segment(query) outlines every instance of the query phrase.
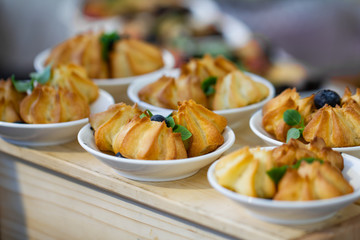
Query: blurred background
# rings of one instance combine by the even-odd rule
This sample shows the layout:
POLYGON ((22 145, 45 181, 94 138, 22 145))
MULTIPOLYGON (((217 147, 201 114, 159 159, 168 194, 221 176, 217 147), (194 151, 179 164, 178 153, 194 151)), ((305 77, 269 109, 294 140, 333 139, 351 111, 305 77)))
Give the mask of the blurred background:
POLYGON ((302 91, 310 91, 321 87, 350 85, 355 87, 360 86, 360 0, 326 0, 220 0, 216 1, 204 0, 51 0, 0 0, 0 78, 6 78, 13 74, 19 79, 26 79, 33 70, 33 59, 43 50, 52 47, 77 33, 92 29, 118 30, 124 34, 143 39, 168 49, 176 56, 178 66, 192 57, 199 57, 206 53, 223 55, 235 62, 241 68, 263 76, 273 82, 278 92, 291 85, 302 91))

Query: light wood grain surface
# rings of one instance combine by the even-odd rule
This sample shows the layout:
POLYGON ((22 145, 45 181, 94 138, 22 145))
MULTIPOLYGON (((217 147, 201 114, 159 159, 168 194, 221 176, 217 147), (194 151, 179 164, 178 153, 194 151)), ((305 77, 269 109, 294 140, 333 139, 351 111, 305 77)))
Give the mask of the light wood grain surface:
MULTIPOLYGON (((92 206, 96 206, 96 212, 105 207, 108 201, 119 208, 128 208, 136 215, 144 212, 158 219, 164 219, 156 214, 155 210, 145 210, 128 205, 115 198, 108 199, 105 193, 99 192, 91 188, 96 187, 104 191, 108 191, 115 196, 131 200, 165 213, 194 223, 235 238, 248 239, 295 239, 299 238, 316 239, 339 239, 347 236, 356 239, 360 237, 360 208, 359 204, 353 204, 340 211, 331 219, 315 224, 299 226, 286 226, 267 223, 256 219, 247 213, 245 209, 226 198, 211 188, 206 177, 207 167, 203 168, 195 175, 185 179, 167 182, 141 182, 130 180, 120 176, 113 170, 83 150, 76 141, 66 144, 55 146, 27 148, 15 146, 0 139, 0 151, 35 165, 32 167, 24 165, 21 161, 16 163, 13 171, 22 176, 24 185, 18 188, 17 194, 24 194, 24 209, 28 205, 36 206, 42 198, 36 199, 36 195, 43 196, 46 190, 51 196, 50 209, 65 208, 67 213, 62 219, 55 219, 66 223, 74 215, 81 215, 81 221, 87 222, 92 230, 91 224, 97 225, 93 221, 102 221, 90 214, 85 215, 78 211, 77 202, 83 199, 89 199, 79 207, 86 209, 89 200, 92 206), (47 172, 45 176, 40 177, 44 169, 35 169, 34 166, 38 166, 54 171, 70 178, 67 182, 63 182, 54 174, 47 172), (85 183, 89 185, 76 192, 72 187, 71 179, 85 183)), ((165 225, 159 221, 147 223, 148 229, 138 238, 147 237, 143 239, 157 239, 150 236, 166 236, 166 234, 150 234, 150 229, 158 232, 173 228, 176 233, 179 229, 179 239, 211 239, 222 238, 214 234, 210 234, 206 231, 190 229, 190 224, 180 224, 174 220, 167 220, 165 225), (180 232, 187 230, 194 233, 194 235, 182 236, 180 232)), ((253 146, 263 146, 263 142, 259 139, 247 128, 236 130, 236 141, 231 151, 245 145, 253 146)), ((1 189, 10 196, 14 191, 11 187, 11 180, 16 181, 15 177, 8 174, 6 170, 14 160, 4 159, 6 155, 2 155, 1 162, 1 189)), ((111 214, 117 218, 127 218, 126 214, 115 210, 111 214)), ((118 229, 111 225, 107 231, 120 233, 129 227, 118 229)), ((26 221, 36 226, 36 219, 26 219, 26 221)), ((60 229, 66 226, 56 222, 56 228, 60 229)), ((12 224, 4 222, 1 226, 8 225, 12 224)), ((1 199, 4 205, 7 199, 1 199)), ((108 215, 103 218, 112 218, 108 215)), ((143 222, 138 218, 137 222, 143 222)), ((38 234, 46 234, 39 231, 38 234)))

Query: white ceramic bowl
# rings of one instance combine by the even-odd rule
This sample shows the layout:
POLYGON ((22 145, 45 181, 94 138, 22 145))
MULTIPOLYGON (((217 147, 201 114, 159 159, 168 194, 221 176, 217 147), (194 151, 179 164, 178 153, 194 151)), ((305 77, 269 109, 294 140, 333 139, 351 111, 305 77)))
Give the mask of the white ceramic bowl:
MULTIPOLYGON (((44 124, 33 124, 0 122, 0 136, 5 140, 11 143, 24 146, 39 146, 56 145, 75 140, 78 133, 81 128, 88 122, 88 118, 84 118, 79 120, 67 122, 60 123, 44 124)), ((95 113, 103 111, 108 108, 111 104, 114 104, 114 100, 112 96, 104 90, 100 90, 99 96, 97 100, 91 104, 90 109, 91 113, 95 113)))
MULTIPOLYGON (((254 81, 260 82, 264 84, 268 87, 269 91, 269 95, 263 100, 257 103, 253 104, 243 107, 231 109, 223 110, 219 110, 213 111, 216 113, 227 118, 228 122, 228 126, 234 129, 247 125, 249 120, 251 116, 255 111, 259 109, 267 102, 274 97, 275 91, 274 86, 270 82, 259 76, 246 72, 254 81)), ((138 79, 130 84, 127 92, 129 97, 132 102, 137 103, 139 107, 143 110, 148 109, 151 111, 157 111, 166 112, 169 114, 175 110, 169 109, 161 108, 140 100, 138 93, 142 88, 151 83, 157 80, 160 76, 155 76, 153 77, 138 79)), ((180 73, 180 69, 172 69, 164 71, 162 75, 177 77, 180 73)))
MULTIPOLYGON (((330 199, 309 201, 299 201, 295 202, 291 201, 279 201, 250 197, 239 194, 221 186, 217 181, 214 173, 215 167, 218 161, 214 162, 210 167, 208 171, 208 180, 213 188, 222 194, 238 203, 244 207, 248 213, 261 220, 274 223, 288 225, 295 225, 309 224, 327 219, 333 216, 339 210, 345 207, 360 198, 360 159, 346 154, 342 154, 344 161, 344 168, 342 172, 344 176, 354 188, 354 192, 346 195, 330 199)), ((268 149, 272 149, 274 147, 267 147, 268 149)))
POLYGON ((168 160, 143 160, 129 159, 113 156, 99 151, 94 141, 93 132, 90 128, 90 124, 86 124, 80 131, 78 135, 78 141, 83 148, 91 154, 103 162, 117 171, 121 175, 130 179, 142 181, 168 181, 180 179, 193 175, 201 168, 209 164, 218 158, 233 145, 235 138, 234 132, 227 126, 223 134, 225 141, 219 148, 212 152, 201 156, 184 159, 168 160))
MULTIPOLYGON (((279 146, 283 144, 283 142, 276 140, 274 136, 273 136, 264 130, 262 123, 262 110, 260 110, 255 113, 252 116, 249 123, 251 130, 268 145, 271 146, 279 146)), ((345 153, 352 155, 356 157, 360 157, 360 146, 356 146, 354 147, 342 147, 332 148, 333 150, 345 153)))
MULTIPOLYGON (((93 79, 94 83, 102 89, 106 91, 111 94, 114 98, 116 102, 124 102, 130 104, 131 102, 127 95, 127 89, 130 83, 138 79, 147 78, 151 78, 155 76, 160 76, 165 70, 173 68, 175 64, 175 60, 172 54, 168 50, 163 50, 164 67, 160 69, 153 72, 141 75, 123 78, 103 79, 93 79)), ((34 67, 37 72, 41 72, 45 67, 44 63, 50 53, 51 49, 46 49, 37 55, 34 60, 34 67)))

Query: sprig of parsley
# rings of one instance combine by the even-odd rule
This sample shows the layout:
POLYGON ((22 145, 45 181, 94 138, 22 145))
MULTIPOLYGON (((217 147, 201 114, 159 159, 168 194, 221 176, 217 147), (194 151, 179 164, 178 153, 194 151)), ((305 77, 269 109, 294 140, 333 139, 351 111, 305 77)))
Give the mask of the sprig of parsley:
POLYGON ((292 138, 297 139, 301 137, 305 127, 304 120, 298 111, 294 109, 289 109, 285 111, 283 115, 283 119, 287 125, 293 126, 293 128, 290 128, 287 133, 287 137, 286 142, 287 142, 292 138))

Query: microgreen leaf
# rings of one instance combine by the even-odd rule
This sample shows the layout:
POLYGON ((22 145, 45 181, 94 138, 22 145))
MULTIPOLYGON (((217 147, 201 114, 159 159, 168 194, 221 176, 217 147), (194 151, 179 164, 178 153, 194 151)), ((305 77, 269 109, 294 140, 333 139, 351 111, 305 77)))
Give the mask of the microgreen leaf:
POLYGON ((285 165, 280 167, 275 167, 271 169, 266 172, 269 177, 273 180, 275 184, 278 184, 280 181, 282 177, 283 177, 287 170, 288 166, 285 165))
POLYGON ((287 133, 287 137, 286 142, 289 142, 291 138, 296 139, 300 138, 301 134, 301 131, 299 129, 295 128, 290 128, 292 129, 289 129, 287 133))
POLYGON ((12 74, 11 79, 12 83, 17 91, 20 92, 24 92, 31 91, 35 88, 34 87, 35 82, 42 84, 44 84, 49 81, 49 80, 51 76, 51 65, 49 65, 41 72, 36 72, 30 73, 30 80, 15 80, 14 74, 13 76, 12 74))
POLYGON ((206 96, 209 96, 215 93, 215 88, 212 86, 216 84, 217 78, 218 77, 211 76, 207 78, 202 82, 201 87, 206 96))
POLYGON ((165 118, 165 122, 168 128, 169 127, 174 128, 175 126, 175 122, 172 116, 169 116, 165 118))
POLYGON ((301 120, 299 124, 301 126, 302 132, 305 127, 304 119, 302 117, 301 120))
POLYGON ((50 78, 51 74, 51 65, 49 65, 41 72, 36 72, 30 73, 30 76, 34 83, 34 81, 35 81, 41 84, 43 84, 47 83, 50 78))
POLYGON ((215 93, 215 88, 212 86, 211 86, 206 90, 205 95, 208 96, 209 96, 215 93))
POLYGON ((150 110, 147 109, 143 112, 145 113, 143 113, 139 116, 141 120, 143 117, 150 117, 150 119, 153 115, 150 110))
POLYGON ((152 117, 153 115, 151 111, 147 109, 146 108, 145 113, 146 113, 150 116, 148 117, 152 117))
POLYGON ((301 116, 299 112, 297 110, 293 109, 289 109, 285 111, 283 115, 283 119, 285 122, 287 124, 291 126, 295 126, 299 124, 300 124, 301 120, 301 116))
POLYGON ((186 127, 179 125, 176 124, 173 129, 173 132, 179 132, 181 135, 182 140, 184 141, 190 138, 192 135, 191 133, 186 127))
POLYGON ((18 92, 25 92, 33 89, 33 80, 15 80, 15 76, 13 75, 12 74, 11 79, 12 83, 15 88, 18 92))
POLYGON ((104 61, 108 61, 109 59, 109 55, 110 51, 112 51, 114 44, 116 41, 120 40, 120 35, 116 32, 112 32, 110 33, 105 33, 101 35, 100 40, 102 52, 102 57, 104 61))
MULTIPOLYGON (((278 167, 274 167, 266 172, 270 178, 274 181, 275 184, 278 184, 282 178, 285 174, 289 166, 285 165, 284 166, 278 167)), ((307 157, 309 158, 302 158, 292 165, 291 168, 296 169, 298 169, 303 161, 304 161, 310 164, 314 162, 315 161, 319 161, 322 165, 324 161, 323 160, 311 157, 307 157)))
POLYGON ((324 161, 323 160, 312 157, 307 157, 309 158, 303 158, 297 161, 292 167, 292 168, 297 169, 300 167, 301 163, 302 162, 304 161, 310 164, 314 162, 315 161, 319 161, 322 165, 324 161))

